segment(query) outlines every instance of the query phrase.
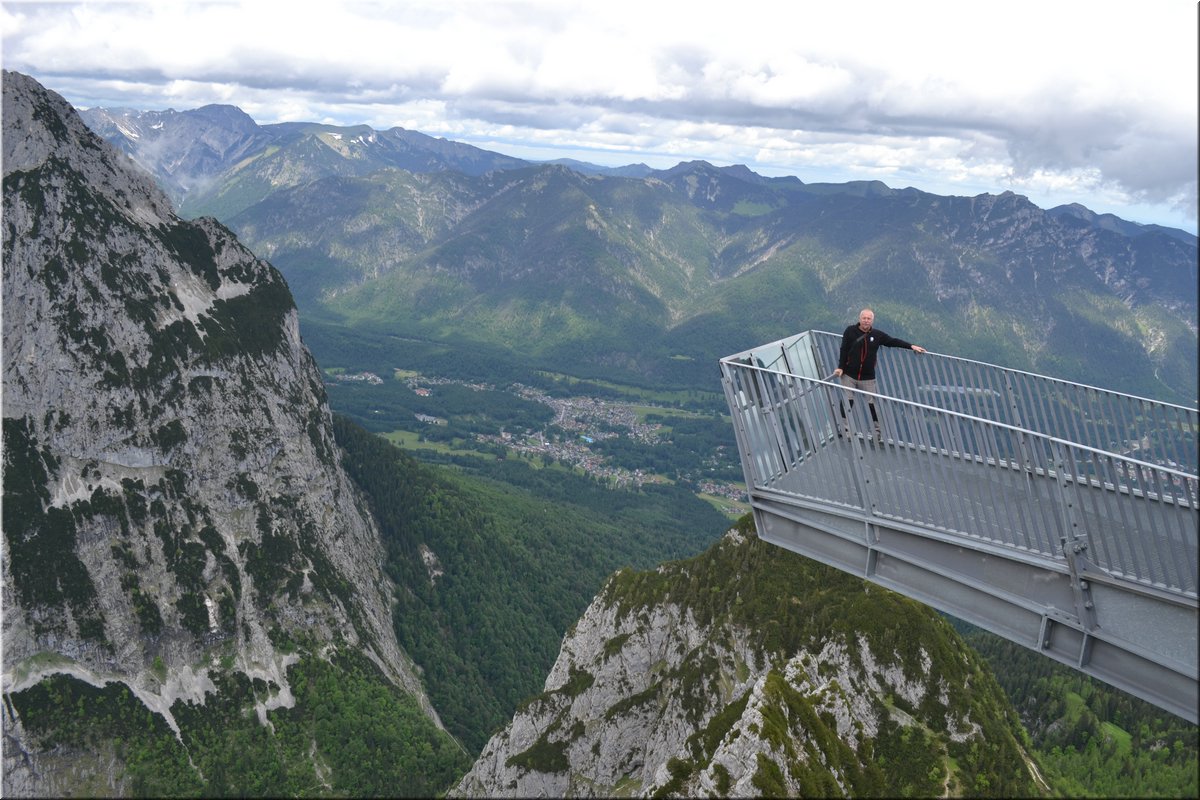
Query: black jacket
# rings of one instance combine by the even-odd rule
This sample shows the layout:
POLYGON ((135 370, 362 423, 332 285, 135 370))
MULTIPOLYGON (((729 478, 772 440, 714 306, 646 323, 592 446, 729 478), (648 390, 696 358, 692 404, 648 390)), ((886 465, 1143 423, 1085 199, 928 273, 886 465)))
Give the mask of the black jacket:
POLYGON ((863 333, 857 323, 847 327, 843 335, 838 367, 843 370, 843 374, 858 380, 873 380, 877 353, 879 346, 911 348, 911 343, 891 336, 877 328, 872 328, 868 333, 863 333))

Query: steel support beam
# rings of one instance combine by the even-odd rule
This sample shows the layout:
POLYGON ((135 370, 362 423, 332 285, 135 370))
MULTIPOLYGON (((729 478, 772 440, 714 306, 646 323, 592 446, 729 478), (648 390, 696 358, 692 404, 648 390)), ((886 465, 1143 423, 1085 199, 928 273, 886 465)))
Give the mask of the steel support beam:
POLYGON ((1081 591, 1078 569, 1087 570, 1086 562, 1077 560, 1075 568, 1064 568, 1062 561, 1019 555, 1007 548, 996 548, 881 519, 871 519, 852 510, 801 501, 767 492, 752 492, 751 501, 759 537, 771 543, 876 583, 1024 646, 1150 702, 1193 723, 1198 723, 1197 634, 1200 618, 1196 601, 1112 580, 1098 571, 1088 573, 1081 591), (1081 597, 1086 594, 1087 607, 1082 619, 1079 612, 1081 597))

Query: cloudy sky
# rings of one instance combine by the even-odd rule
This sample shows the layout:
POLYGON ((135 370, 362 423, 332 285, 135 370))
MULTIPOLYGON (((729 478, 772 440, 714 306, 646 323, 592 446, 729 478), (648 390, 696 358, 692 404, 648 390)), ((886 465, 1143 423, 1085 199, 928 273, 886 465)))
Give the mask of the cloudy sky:
POLYGON ((234 103, 262 124, 298 120, 408 128, 531 159, 568 157, 609 165, 641 162, 660 168, 696 158, 722 165, 742 163, 763 175, 795 175, 808 182, 868 179, 954 196, 1013 190, 1045 208, 1072 201, 1131 220, 1197 230, 1197 4, 1191 0, 1120 2, 1066 0, 790 2, 786 0, 733 0, 721 3, 663 0, 411 0, 407 2, 155 2, 1 3, 2 65, 31 75, 75 105, 183 110, 210 103, 234 103))

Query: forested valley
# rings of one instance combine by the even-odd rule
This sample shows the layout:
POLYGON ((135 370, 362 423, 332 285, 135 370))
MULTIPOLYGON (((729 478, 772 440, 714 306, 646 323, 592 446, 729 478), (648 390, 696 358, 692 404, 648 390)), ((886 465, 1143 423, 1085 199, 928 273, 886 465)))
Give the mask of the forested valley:
POLYGON ((623 566, 646 569, 659 562, 699 553, 719 536, 727 523, 720 514, 682 488, 651 487, 642 492, 610 491, 594 481, 560 468, 535 469, 523 463, 463 457, 441 468, 427 465, 346 419, 337 416, 335 429, 348 473, 365 490, 387 546, 387 570, 398 585, 395 616, 398 640, 423 669, 428 691, 447 728, 475 754, 495 728, 507 722, 520 701, 539 692, 564 634, 599 590, 607 576, 623 566))

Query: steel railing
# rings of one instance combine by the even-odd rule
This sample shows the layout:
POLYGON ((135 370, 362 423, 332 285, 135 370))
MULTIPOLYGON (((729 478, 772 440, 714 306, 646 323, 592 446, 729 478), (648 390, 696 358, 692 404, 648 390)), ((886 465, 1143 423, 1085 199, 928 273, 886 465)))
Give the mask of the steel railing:
POLYGON ((894 350, 882 355, 877 373, 882 394, 872 396, 842 387, 832 379, 841 336, 811 331, 722 359, 721 370, 749 487, 852 509, 856 512, 1057 561, 1084 558, 1115 578, 1194 597, 1197 593, 1198 480, 1196 473, 1197 410, 959 358, 894 350), (817 468, 808 464, 834 446, 873 447, 875 421, 868 414, 872 402, 887 444, 889 478, 881 480, 879 458, 824 458, 817 468), (849 428, 849 442, 838 442, 841 428, 849 428))

